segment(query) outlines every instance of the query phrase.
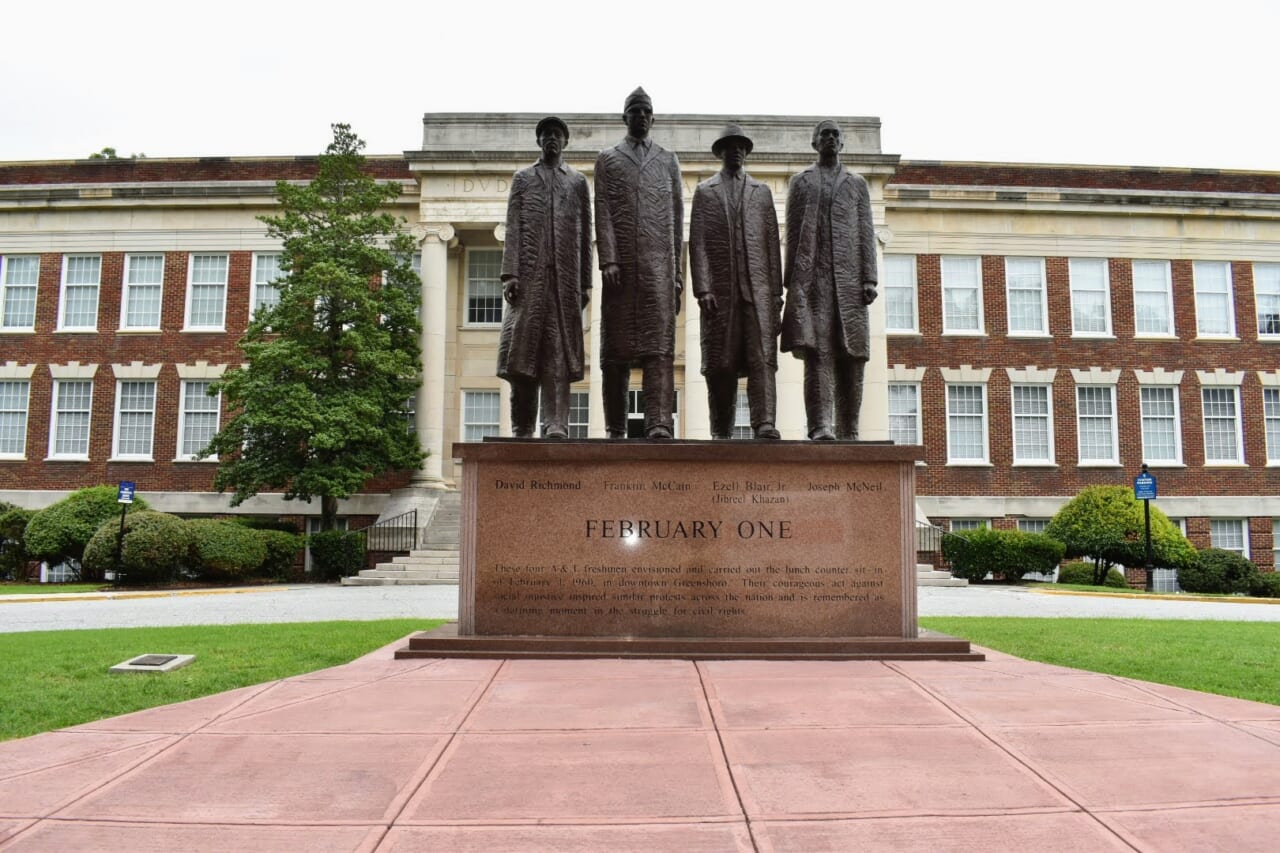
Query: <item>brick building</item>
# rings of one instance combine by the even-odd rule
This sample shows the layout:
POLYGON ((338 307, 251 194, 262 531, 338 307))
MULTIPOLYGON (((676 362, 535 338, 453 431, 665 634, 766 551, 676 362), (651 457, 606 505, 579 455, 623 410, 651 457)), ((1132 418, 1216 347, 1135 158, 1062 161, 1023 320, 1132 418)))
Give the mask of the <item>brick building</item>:
MULTIPOLYGON (((919 504, 934 521, 956 528, 981 523, 1037 529, 1084 484, 1130 482, 1144 460, 1160 480, 1159 507, 1183 525, 1195 545, 1230 547, 1271 568, 1280 538, 1280 173, 905 161, 881 151, 878 119, 846 117, 844 161, 868 179, 881 246, 881 297, 871 311, 876 343, 867 376, 863 437, 923 443, 927 458, 918 480, 919 504)), ((271 210, 276 179, 306 181, 315 171, 314 157, 120 160, 0 164, 0 499, 40 507, 83 485, 131 479, 158 508, 197 515, 226 511, 226 497, 210 491, 215 462, 190 459, 219 423, 222 407, 203 390, 240 357, 235 345, 255 305, 271 299, 278 252, 255 217, 271 210)), ((536 157, 532 115, 427 114, 421 149, 369 160, 372 172, 404 187, 396 209, 421 243, 424 382, 412 415, 429 457, 422 471, 385 473, 341 510, 351 519, 371 519, 399 505, 397 495, 455 489, 449 445, 509 430, 506 387, 492 375, 502 308, 498 273, 508 179, 536 157)), ((811 162, 812 117, 740 117, 756 146, 747 168, 771 188, 782 219, 788 178, 811 162)), ((687 439, 708 437, 705 391, 699 371, 697 310, 687 289, 677 335, 678 433, 687 439)), ((720 168, 709 152, 724 116, 659 116, 654 139, 681 157, 687 207, 695 184, 720 168)), ((577 436, 603 436, 596 343, 599 300, 593 299, 587 319, 588 378, 575 390, 573 430, 577 436)), ((595 154, 624 133, 615 116, 571 115, 567 160, 590 177, 595 154)), ((787 439, 804 437, 800 363, 780 360, 778 425, 787 439)), ((313 516, 319 511, 264 494, 240 511, 313 516)))

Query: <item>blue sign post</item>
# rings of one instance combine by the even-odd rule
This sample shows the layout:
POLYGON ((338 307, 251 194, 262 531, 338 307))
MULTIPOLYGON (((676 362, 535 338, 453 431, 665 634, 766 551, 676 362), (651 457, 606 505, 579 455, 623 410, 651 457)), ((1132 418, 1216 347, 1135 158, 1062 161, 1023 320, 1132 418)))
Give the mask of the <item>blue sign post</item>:
POLYGON ((1142 471, 1134 480, 1134 494, 1136 499, 1143 501, 1144 507, 1145 533, 1145 564, 1146 578, 1145 591, 1154 592, 1154 573, 1152 555, 1150 520, 1150 501, 1157 498, 1157 479, 1148 472, 1148 466, 1145 462, 1142 466, 1142 471))
POLYGON ((122 553, 123 539, 125 532, 126 516, 129 506, 133 503, 137 485, 131 481, 121 481, 118 486, 117 503, 122 505, 120 526, 118 535, 114 569, 113 584, 118 587, 121 581, 122 573, 122 553))
POLYGON ((136 490, 136 484, 131 481, 120 481, 118 488, 117 502, 123 504, 132 504, 136 490))

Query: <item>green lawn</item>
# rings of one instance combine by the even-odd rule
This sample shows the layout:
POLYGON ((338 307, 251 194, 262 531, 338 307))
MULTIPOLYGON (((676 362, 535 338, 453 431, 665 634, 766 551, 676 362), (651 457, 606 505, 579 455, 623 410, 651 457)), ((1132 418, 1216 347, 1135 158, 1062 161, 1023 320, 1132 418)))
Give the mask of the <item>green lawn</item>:
POLYGON ((93 592, 111 588, 109 584, 95 583, 62 583, 56 584, 48 583, 44 584, 36 583, 6 583, 0 583, 0 595, 78 593, 93 592))
POLYGON ((929 617, 920 619, 920 625, 1022 658, 1280 705, 1280 623, 1206 621, 1039 618, 929 617))
POLYGON ((364 622, 333 622, 62 631, 0 634, 0 728, 0 740, 21 737, 165 704, 182 701, 345 663, 418 630, 428 630, 444 620, 402 619, 364 622), (195 653, 197 659, 187 667, 167 674, 111 675, 108 667, 143 653, 195 653))

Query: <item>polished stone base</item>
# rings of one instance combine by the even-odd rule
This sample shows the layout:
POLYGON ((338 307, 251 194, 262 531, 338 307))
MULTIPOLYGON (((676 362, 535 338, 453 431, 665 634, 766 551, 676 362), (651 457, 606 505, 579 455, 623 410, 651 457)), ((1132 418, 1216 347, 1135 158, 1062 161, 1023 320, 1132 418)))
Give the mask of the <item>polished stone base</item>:
POLYGON ((485 635, 459 636, 456 621, 410 637, 409 645, 396 651, 395 658, 570 659, 606 658, 637 659, 735 660, 929 660, 984 661, 984 654, 971 650, 969 641, 921 629, 917 638, 836 637, 746 638, 631 637, 599 638, 559 636, 517 636, 485 635))

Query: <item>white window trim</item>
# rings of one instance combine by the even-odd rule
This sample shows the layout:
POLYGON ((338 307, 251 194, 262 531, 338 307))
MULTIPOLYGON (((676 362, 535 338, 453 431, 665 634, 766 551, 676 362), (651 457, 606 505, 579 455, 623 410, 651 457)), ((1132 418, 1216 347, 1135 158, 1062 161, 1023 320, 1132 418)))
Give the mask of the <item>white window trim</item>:
MULTIPOLYGON (((181 378, 179 383, 180 393, 178 412, 178 419, 174 462, 217 462, 219 457, 215 454, 202 459, 193 454, 186 454, 182 453, 187 416, 187 409, 188 385, 195 382, 214 382, 217 378, 181 378)), ((221 391, 216 395, 217 403, 217 429, 221 429, 221 391)))
POLYGON ((498 395, 497 431, 495 435, 501 436, 503 432, 502 396, 499 389, 489 388, 462 389, 459 404, 459 441, 467 442, 467 396, 471 394, 494 394, 498 395))
POLYGON ((156 410, 158 402, 158 382, 153 379, 142 379, 130 378, 116 380, 115 398, 113 420, 112 455, 110 461, 154 461, 155 429, 157 414, 156 410), (152 452, 147 454, 124 454, 120 453, 121 423, 122 385, 126 382, 149 382, 152 386, 151 434, 148 442, 152 452))
POLYGON ((946 420, 947 462, 948 466, 963 467, 990 467, 990 415, 988 397, 988 386, 986 382, 948 382, 944 388, 944 405, 946 420), (983 455, 981 459, 953 458, 950 425, 949 390, 951 386, 980 386, 983 407, 982 416, 982 435, 983 455))
MULTIPOLYGON (((1258 272, 1260 267, 1266 269, 1275 271, 1280 277, 1280 263, 1259 263, 1252 264, 1254 288, 1255 314, 1255 328, 1260 324, 1261 315, 1260 308, 1260 303, 1257 285, 1258 281, 1258 272)), ((1257 337, 1259 341, 1270 342, 1280 342, 1280 332, 1263 333, 1259 328, 1257 337)))
MULTIPOLYGON (((101 307, 102 269, 102 260, 100 254, 90 253, 70 253, 63 256, 58 306, 57 327, 55 331, 73 333, 92 333, 97 331, 97 320, 101 307), (64 320, 64 315, 67 302, 67 280, 71 258, 98 257, 98 273, 97 294, 95 298, 94 325, 90 326, 67 326, 64 320)), ((89 285, 72 285, 79 287, 86 287, 89 285)))
MULTIPOLYGON (((920 335, 919 314, 919 293, 916 255, 897 254, 885 254, 885 264, 887 269, 889 262, 889 258, 902 258, 904 266, 908 269, 910 274, 911 310, 912 316, 910 328, 889 328, 887 322, 887 296, 889 288, 886 283, 886 334, 891 336, 896 335, 920 335)), ((895 289, 907 290, 906 285, 895 289)))
POLYGON ((986 337, 985 327, 982 260, 981 256, 969 255, 942 255, 939 260, 939 275, 941 281, 943 336, 968 337, 986 337), (949 327, 946 309, 946 297, 947 285, 944 271, 948 257, 954 260, 972 260, 976 262, 977 270, 976 295, 977 313, 977 329, 955 329, 949 327))
POLYGON ((212 333, 226 332, 227 303, 230 287, 230 252, 209 251, 188 253, 187 262, 187 279, 185 297, 184 320, 183 332, 212 333), (191 318, 194 283, 194 262, 197 256, 203 257, 220 256, 226 258, 226 277, 223 282, 222 303, 222 324, 218 326, 193 326, 191 318))
POLYGON ((88 461, 92 443, 93 399, 96 382, 91 378, 54 378, 51 390, 51 410, 49 423, 48 446, 47 460, 70 461, 88 461), (58 429, 58 390, 62 382, 89 382, 89 415, 88 428, 86 436, 86 452, 82 454, 59 454, 55 452, 58 429))
POLYGON ((1006 313, 1007 333, 1009 337, 1022 338, 1046 338, 1051 337, 1049 330, 1047 282, 1045 259, 1041 257, 1005 256, 1006 294, 1006 313), (1017 261, 1038 261, 1040 278, 1040 298, 1041 308, 1040 329, 1036 331, 1014 330, 1012 326, 1012 307, 1009 265, 1010 260, 1017 261))
MULTIPOLYGON (((476 252, 496 252, 501 259, 502 247, 478 247, 466 249, 464 260, 463 271, 464 282, 462 308, 462 324, 465 329, 501 329, 502 325, 501 319, 495 322, 471 322, 470 317, 470 308, 472 279, 470 275, 471 255, 476 252)), ((507 307, 504 299, 500 296, 502 307, 502 316, 505 317, 507 307)))
POLYGON ((29 433, 31 424, 30 411, 31 380, 29 373, 27 377, 15 376, 9 376, 0 374, 0 382, 21 382, 26 384, 26 397, 22 408, 24 424, 22 435, 22 449, 16 453, 10 453, 0 452, 0 459, 9 460, 25 460, 29 433))
MULTIPOLYGON (((1272 386, 1263 386, 1263 429, 1266 448, 1267 467, 1280 467, 1280 441, 1273 447, 1271 442, 1267 440, 1270 433, 1267 429, 1266 400, 1266 395, 1268 391, 1272 392, 1280 398, 1280 388, 1272 386)), ((1275 567, 1280 571, 1280 563, 1275 567)))
POLYGON ((1167 340, 1177 338, 1176 323, 1173 301, 1171 262, 1152 259, 1135 259, 1131 264, 1131 283, 1136 282, 1136 276, 1132 274, 1133 266, 1138 263, 1162 265, 1164 276, 1164 290, 1166 310, 1168 318, 1169 332, 1161 333, 1141 331, 1137 330, 1137 293, 1136 284, 1133 288, 1133 302, 1135 338, 1167 340))
POLYGON ((1231 261, 1217 261, 1199 260, 1192 263, 1193 286, 1193 305, 1196 317, 1196 339, 1221 340, 1238 340, 1238 329, 1235 313, 1234 284, 1232 266, 1231 261), (1196 268, 1207 264, 1222 265, 1226 270, 1226 291, 1227 321, 1228 331, 1224 333, 1206 333, 1201 330, 1200 325, 1201 315, 1199 303, 1199 289, 1196 285, 1196 268))
POLYGON ((1018 467, 1056 467, 1056 452, 1054 426, 1053 403, 1053 385, 1044 383, 1022 382, 1013 382, 1010 387, 1010 433, 1012 461, 1012 465, 1018 467), (1037 387, 1042 388, 1046 391, 1047 410, 1045 415, 1047 426, 1048 459, 1019 459, 1017 455, 1016 425, 1017 417, 1015 410, 1013 389, 1017 387, 1037 387))
MULTIPOLYGON (((8 289, 7 278, 10 260, 15 257, 36 257, 36 267, 35 300, 33 305, 32 322, 31 326, 14 326, 0 325, 0 330, 0 334, 34 334, 39 308, 39 281, 41 262, 40 255, 29 253, 16 253, 12 255, 0 254, 0 324, 4 322, 3 311, 8 289)), ((31 287, 33 285, 17 285, 24 288, 31 287)))
POLYGON ((1115 337, 1112 311, 1109 261, 1105 258, 1068 258, 1068 289, 1069 305, 1072 333, 1072 337, 1088 339, 1111 339, 1115 337), (1074 295, 1075 291, 1072 267, 1074 262, 1100 263, 1103 272, 1102 283, 1105 329, 1100 332, 1078 330, 1075 325, 1074 295))
MULTIPOLYGON (((128 333, 160 331, 163 320, 164 274, 166 258, 164 252, 133 252, 125 255, 121 292, 121 302, 119 322, 119 331, 128 333), (159 257, 161 261, 159 289, 160 287, 160 309, 157 313, 156 325, 152 326, 127 326, 128 321, 130 292, 132 287, 130 283, 130 269, 133 259, 138 257, 159 257)), ((148 284, 144 286, 155 286, 148 284)))
POLYGON ((1215 384, 1202 384, 1200 395, 1201 405, 1201 413, 1202 439, 1204 443, 1204 467, 1223 468, 1245 467, 1243 425, 1243 412, 1241 388, 1237 385, 1215 384), (1211 460, 1208 455, 1208 440, 1207 417, 1204 405, 1204 394, 1206 390, 1217 390, 1223 388, 1229 389, 1233 393, 1235 404, 1235 416, 1234 420, 1236 452, 1236 458, 1232 460, 1211 460))
POLYGON ((915 399, 914 431, 917 439, 916 444, 919 445, 923 444, 922 421, 922 390, 920 381, 895 381, 891 380, 888 384, 892 386, 899 386, 910 387, 914 389, 915 399))
POLYGON ((1212 518, 1210 521, 1210 547, 1219 548, 1221 547, 1212 543, 1212 524, 1215 520, 1219 522, 1226 521, 1232 521, 1238 523, 1241 531, 1242 555, 1245 559, 1251 559, 1250 534, 1248 520, 1247 518, 1212 518))
POLYGON ((1117 386, 1112 384, 1077 383, 1075 395, 1077 446, 1077 466, 1082 468, 1097 467, 1116 467, 1120 466, 1119 455, 1117 397, 1117 386), (1109 390, 1111 401, 1111 414, 1110 418, 1111 436, 1111 442, 1113 454, 1110 460, 1091 458, 1085 461, 1083 454, 1080 403, 1080 388, 1103 388, 1109 390))
POLYGON ((1181 419, 1180 384, 1141 384, 1139 391, 1139 433, 1143 443, 1143 462, 1151 467, 1171 468, 1176 467, 1185 467, 1183 452, 1183 443, 1181 429, 1181 419), (1175 459, 1153 459, 1148 456, 1145 437, 1141 422, 1143 418, 1141 393, 1148 388, 1172 388, 1175 459))
POLYGON ((274 279, 270 282, 259 282, 258 277, 260 257, 272 255, 279 257, 283 254, 278 251, 265 251, 252 253, 250 280, 251 284, 250 320, 254 318, 258 312, 259 304, 258 292, 262 286, 274 285, 278 291, 280 278, 274 279))

